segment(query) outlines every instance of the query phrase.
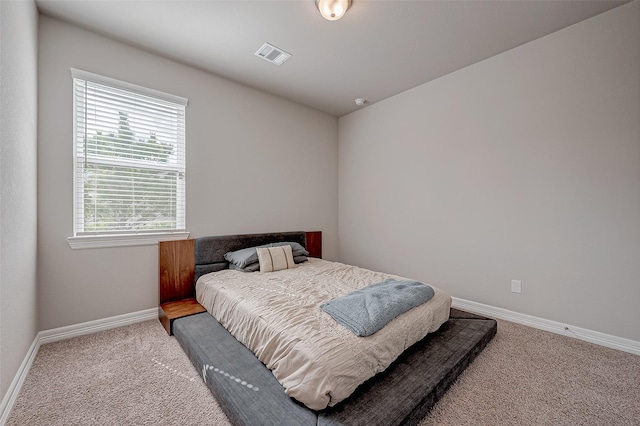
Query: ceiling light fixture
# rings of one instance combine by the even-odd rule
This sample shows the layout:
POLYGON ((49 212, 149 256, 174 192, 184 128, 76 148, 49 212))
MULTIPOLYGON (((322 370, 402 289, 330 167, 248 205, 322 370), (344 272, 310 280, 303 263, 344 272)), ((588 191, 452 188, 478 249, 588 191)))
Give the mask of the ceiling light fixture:
POLYGON ((346 12, 349 8, 351 4, 351 0, 315 0, 316 5, 321 14, 324 18, 328 20, 333 21, 340 19, 346 12))

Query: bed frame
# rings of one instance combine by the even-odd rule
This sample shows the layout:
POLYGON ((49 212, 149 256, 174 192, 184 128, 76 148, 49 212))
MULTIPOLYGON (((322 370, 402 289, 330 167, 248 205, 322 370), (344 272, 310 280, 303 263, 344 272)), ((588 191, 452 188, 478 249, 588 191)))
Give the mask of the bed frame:
MULTIPOLYGON (((195 313, 169 320, 168 331, 172 331, 229 419, 235 425, 258 425, 262 424, 326 426, 389 425, 414 425, 419 423, 448 388, 496 334, 497 325, 495 320, 452 309, 450 319, 436 331, 406 350, 388 369, 361 385, 351 396, 334 407, 319 411, 311 410, 286 395, 283 388, 267 368, 208 313, 195 313)), ((165 258, 171 260, 165 267, 166 277, 183 277, 185 283, 191 274, 190 289, 199 273, 205 273, 229 267, 223 257, 225 252, 270 242, 295 241, 306 246, 310 253, 309 236, 306 232, 296 232, 197 238, 191 244, 193 262, 189 262, 187 247, 186 259, 181 259, 174 244, 165 247, 165 258), (182 265, 187 274, 174 273, 182 265)), ((314 244, 321 244, 321 234, 313 233, 314 244)), ((163 278, 163 265, 160 269, 161 294, 163 278)), ((163 259, 163 248, 160 248, 161 264, 163 259)))

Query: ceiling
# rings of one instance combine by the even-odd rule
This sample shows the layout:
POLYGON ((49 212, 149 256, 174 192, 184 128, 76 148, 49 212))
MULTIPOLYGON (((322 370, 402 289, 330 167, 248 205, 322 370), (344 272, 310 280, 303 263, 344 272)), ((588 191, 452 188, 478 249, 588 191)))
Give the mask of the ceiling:
POLYGON ((354 103, 355 98, 366 98, 366 106, 621 5, 627 1, 545 0, 482 1, 352 0, 352 6, 340 21, 323 20, 312 0, 239 0, 189 1, 181 0, 129 1, 86 0, 82 1, 36 0, 41 12, 198 68, 340 117, 361 107, 354 103), (253 55, 266 41, 294 55, 285 63, 278 67, 253 55))

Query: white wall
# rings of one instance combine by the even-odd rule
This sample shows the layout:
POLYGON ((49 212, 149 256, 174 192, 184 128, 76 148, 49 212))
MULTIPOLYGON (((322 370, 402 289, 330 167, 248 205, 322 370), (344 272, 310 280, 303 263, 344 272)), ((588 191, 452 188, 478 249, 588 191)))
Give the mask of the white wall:
POLYGON ((36 267, 37 197, 37 36, 38 12, 33 1, 10 2, 0 1, 0 178, 1 185, 0 196, 0 399, 4 396, 37 333, 36 267))
POLYGON ((257 91, 41 15, 39 41, 39 188, 38 192, 39 212, 39 266, 40 328, 47 329, 155 307, 158 301, 157 246, 72 250, 65 241, 72 233, 72 81, 69 68, 74 67, 188 98, 187 116, 187 229, 195 236, 294 230, 322 230, 324 239, 324 253, 328 259, 337 258, 337 179, 338 155, 336 118, 265 93, 257 91))
POLYGON ((454 296, 618 336, 640 341, 640 94, 640 2, 636 1, 413 89, 339 119, 339 246, 341 261, 417 278, 444 288, 454 296), (510 279, 522 279, 523 294, 510 293, 510 279))

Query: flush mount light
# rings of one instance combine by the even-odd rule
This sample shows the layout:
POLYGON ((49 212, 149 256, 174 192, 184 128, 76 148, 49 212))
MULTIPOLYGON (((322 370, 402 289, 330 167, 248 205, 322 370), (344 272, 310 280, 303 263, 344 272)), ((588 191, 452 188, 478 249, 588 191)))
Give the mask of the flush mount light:
POLYGON ((316 5, 321 14, 324 18, 328 20, 333 21, 340 19, 347 11, 351 4, 351 0, 315 0, 316 5))

